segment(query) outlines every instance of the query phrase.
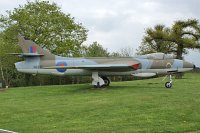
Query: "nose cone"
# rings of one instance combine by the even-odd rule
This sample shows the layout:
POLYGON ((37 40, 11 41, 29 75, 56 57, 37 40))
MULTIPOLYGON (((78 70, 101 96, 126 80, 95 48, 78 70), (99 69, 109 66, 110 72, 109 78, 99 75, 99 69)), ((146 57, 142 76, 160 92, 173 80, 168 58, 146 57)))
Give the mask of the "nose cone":
POLYGON ((196 67, 197 66, 193 65, 193 69, 196 69, 196 67))
POLYGON ((195 67, 195 65, 191 63, 184 61, 183 64, 183 68, 190 68, 194 69, 195 67))

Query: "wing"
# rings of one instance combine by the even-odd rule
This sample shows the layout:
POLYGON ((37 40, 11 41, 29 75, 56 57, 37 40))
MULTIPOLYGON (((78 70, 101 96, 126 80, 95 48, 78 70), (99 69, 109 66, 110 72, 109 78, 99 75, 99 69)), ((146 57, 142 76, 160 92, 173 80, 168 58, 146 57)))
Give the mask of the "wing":
POLYGON ((140 63, 137 63, 132 65, 122 64, 103 64, 89 65, 85 65, 69 66, 57 66, 43 67, 43 69, 81 69, 90 70, 105 71, 128 71, 135 70, 139 69, 140 65, 140 63))
POLYGON ((31 53, 9 53, 9 55, 16 55, 20 57, 36 57, 45 56, 43 54, 31 53))

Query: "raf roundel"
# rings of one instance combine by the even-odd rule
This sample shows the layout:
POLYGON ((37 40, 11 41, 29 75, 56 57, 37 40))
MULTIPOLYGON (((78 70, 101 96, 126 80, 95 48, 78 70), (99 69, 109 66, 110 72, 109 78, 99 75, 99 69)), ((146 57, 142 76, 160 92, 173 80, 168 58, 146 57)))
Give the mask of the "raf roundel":
MULTIPOLYGON (((56 66, 58 66, 62 67, 67 66, 67 63, 65 62, 60 62, 56 63, 56 66)), ((57 68, 56 70, 59 72, 64 72, 68 69, 64 68, 57 68)))

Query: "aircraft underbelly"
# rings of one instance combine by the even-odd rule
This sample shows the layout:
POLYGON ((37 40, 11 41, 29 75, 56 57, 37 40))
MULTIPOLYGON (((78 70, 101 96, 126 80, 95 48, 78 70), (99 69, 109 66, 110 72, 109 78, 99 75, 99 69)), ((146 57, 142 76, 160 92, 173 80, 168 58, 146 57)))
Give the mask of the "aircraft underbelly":
MULTIPOLYGON (((17 70, 24 73, 37 74, 47 74, 61 76, 91 76, 94 71, 82 69, 68 69, 64 72, 60 72, 55 69, 19 69, 17 70)), ((142 73, 155 73, 156 75, 159 74, 166 74, 171 71, 175 71, 171 69, 137 69, 139 70, 131 71, 120 72, 106 71, 100 71, 98 72, 100 76, 123 76, 135 74, 142 73)), ((183 68, 181 69, 177 69, 177 72, 182 72, 187 71, 193 69, 191 68, 183 68)))

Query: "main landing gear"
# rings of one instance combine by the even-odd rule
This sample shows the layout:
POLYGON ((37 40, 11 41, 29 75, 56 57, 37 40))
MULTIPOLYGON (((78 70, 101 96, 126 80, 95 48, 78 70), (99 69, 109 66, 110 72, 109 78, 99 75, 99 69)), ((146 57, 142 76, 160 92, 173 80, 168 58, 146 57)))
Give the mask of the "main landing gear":
POLYGON ((102 86, 109 86, 110 84, 110 79, 106 78, 108 77, 103 76, 101 77, 104 81, 104 85, 102 86))
POLYGON ((165 87, 167 88, 171 88, 172 86, 172 76, 170 75, 166 75, 169 76, 169 81, 165 83, 165 87))
POLYGON ((92 82, 92 86, 93 84, 95 88, 101 88, 105 86, 109 86, 110 84, 110 80, 106 77, 105 76, 99 77, 98 72, 93 72, 92 75, 93 81, 92 82))

